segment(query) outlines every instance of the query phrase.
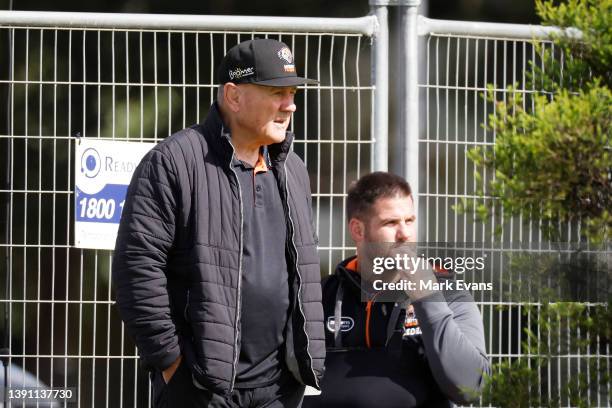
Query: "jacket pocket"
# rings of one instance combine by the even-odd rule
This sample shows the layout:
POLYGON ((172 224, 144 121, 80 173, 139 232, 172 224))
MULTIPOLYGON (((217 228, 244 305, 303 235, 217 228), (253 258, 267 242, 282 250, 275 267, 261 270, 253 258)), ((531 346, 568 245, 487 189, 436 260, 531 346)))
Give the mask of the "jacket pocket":
POLYGON ((181 357, 181 360, 175 371, 169 381, 167 383, 163 377, 163 374, 159 373, 162 375, 162 380, 166 387, 170 386, 176 379, 178 376, 182 375, 182 373, 183 367, 185 363, 185 359, 181 357))

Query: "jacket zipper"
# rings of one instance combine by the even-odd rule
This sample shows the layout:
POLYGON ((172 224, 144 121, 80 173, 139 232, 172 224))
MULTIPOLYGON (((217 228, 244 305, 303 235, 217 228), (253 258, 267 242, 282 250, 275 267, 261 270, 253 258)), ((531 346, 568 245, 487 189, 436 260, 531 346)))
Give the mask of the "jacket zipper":
POLYGON ((313 360, 309 350, 310 349, 309 342, 309 337, 305 326, 306 324, 306 319, 302 308, 301 293, 301 289, 302 279, 299 271, 298 262, 299 255, 293 238, 295 231, 293 222, 291 216, 291 212, 289 202, 288 177, 286 170, 286 160, 283 164, 283 168, 285 179, 285 189, 287 209, 287 213, 291 229, 291 244, 295 253, 295 268, 299 279, 298 286, 297 297, 298 307, 303 320, 303 331, 307 339, 306 349, 310 362, 310 368, 317 388, 320 389, 319 382, 313 368, 313 360))
POLYGON ((232 162, 235 150, 229 139, 228 141, 232 147, 232 154, 229 165, 230 169, 235 176, 238 187, 240 211, 240 223, 239 246, 239 261, 237 297, 236 308, 236 316, 234 329, 236 334, 235 336, 234 349, 234 357, 232 378, 230 383, 229 396, 233 392, 236 376, 238 356, 238 323, 240 319, 241 309, 241 300, 242 268, 243 246, 243 206, 241 188, 238 176, 232 166, 232 162))
POLYGON ((365 335, 366 345, 368 349, 371 348, 370 333, 370 326, 371 312, 373 301, 374 300, 368 300, 366 306, 366 326, 365 335))
POLYGON ((186 304, 184 310, 184 319, 189 323, 190 323, 190 319, 188 311, 190 298, 190 291, 191 290, 187 289, 187 299, 186 304))

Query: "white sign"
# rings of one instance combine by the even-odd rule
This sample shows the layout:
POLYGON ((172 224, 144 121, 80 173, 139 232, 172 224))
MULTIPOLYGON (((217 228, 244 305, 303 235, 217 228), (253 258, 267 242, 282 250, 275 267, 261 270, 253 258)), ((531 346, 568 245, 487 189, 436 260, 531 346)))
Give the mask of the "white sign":
POLYGON ((120 142, 109 140, 79 138, 76 143, 75 158, 75 246, 79 248, 104 249, 114 249, 120 219, 128 186, 134 171, 145 154, 157 144, 153 143, 120 142))

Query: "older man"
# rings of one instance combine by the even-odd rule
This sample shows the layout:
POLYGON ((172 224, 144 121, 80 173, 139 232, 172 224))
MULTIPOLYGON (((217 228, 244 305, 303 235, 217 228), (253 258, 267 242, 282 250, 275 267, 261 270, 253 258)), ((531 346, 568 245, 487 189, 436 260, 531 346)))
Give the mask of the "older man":
POLYGON ((465 403, 477 397, 483 385, 484 374, 490 369, 486 354, 482 320, 470 294, 465 291, 442 291, 427 283, 453 281, 452 271, 439 270, 435 273, 426 263, 420 270, 397 274, 397 270, 391 270, 392 278, 373 272, 373 257, 392 259, 400 255, 413 255, 416 238, 416 219, 410 186, 400 177, 386 172, 376 172, 364 176, 350 187, 347 199, 348 228, 357 248, 357 254, 340 263, 334 274, 323 282, 323 296, 328 352, 321 396, 306 398, 304 407, 396 408, 425 407, 449 407, 452 402, 465 403), (390 293, 376 292, 375 280, 383 280, 387 283, 415 282, 414 289, 402 290, 401 297, 394 302, 382 297, 390 293), (426 283, 421 288, 418 281, 426 283))
POLYGON ((293 136, 287 129, 296 107, 294 97, 298 85, 314 82, 297 76, 291 51, 284 43, 270 39, 258 39, 243 42, 230 49, 220 64, 218 96, 204 122, 176 133, 159 144, 143 160, 132 178, 123 211, 113 262, 113 277, 119 311, 138 348, 143 363, 151 372, 156 406, 196 407, 295 407, 300 405, 305 385, 319 388, 325 350, 316 236, 312 226, 309 179, 304 164, 290 149, 293 136))

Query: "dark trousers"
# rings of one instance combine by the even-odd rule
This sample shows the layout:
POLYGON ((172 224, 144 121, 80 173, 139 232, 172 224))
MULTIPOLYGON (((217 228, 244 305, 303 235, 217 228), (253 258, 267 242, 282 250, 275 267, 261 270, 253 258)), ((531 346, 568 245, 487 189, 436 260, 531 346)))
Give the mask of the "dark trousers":
POLYGON ((257 408, 299 408, 302 402, 305 386, 301 384, 289 373, 284 373, 277 382, 267 386, 251 389, 234 389, 230 399, 226 399, 225 397, 200 388, 194 384, 190 369, 183 359, 176 372, 166 385, 160 372, 152 373, 153 393, 153 408, 160 408, 257 408))

